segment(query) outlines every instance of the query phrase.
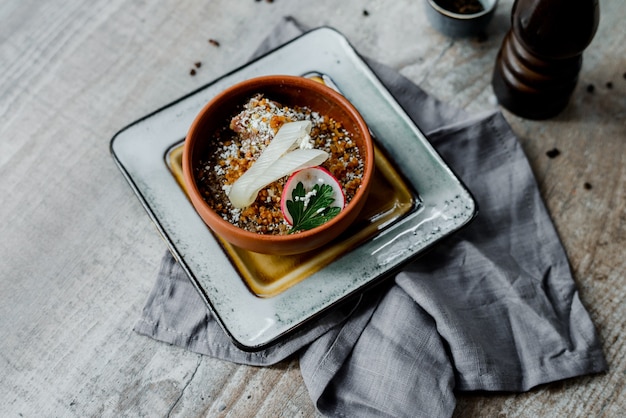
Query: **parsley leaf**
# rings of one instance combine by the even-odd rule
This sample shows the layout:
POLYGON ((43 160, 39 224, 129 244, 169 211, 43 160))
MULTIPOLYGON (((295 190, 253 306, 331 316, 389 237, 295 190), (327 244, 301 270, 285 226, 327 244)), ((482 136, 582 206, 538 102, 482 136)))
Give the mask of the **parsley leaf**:
POLYGON ((330 185, 324 184, 316 184, 311 191, 307 193, 302 182, 298 183, 292 192, 292 200, 286 200, 287 209, 291 216, 293 221, 293 225, 289 233, 293 233, 311 229, 321 225, 328 221, 340 213, 341 207, 330 205, 336 200, 332 197, 333 193, 333 189, 330 185))

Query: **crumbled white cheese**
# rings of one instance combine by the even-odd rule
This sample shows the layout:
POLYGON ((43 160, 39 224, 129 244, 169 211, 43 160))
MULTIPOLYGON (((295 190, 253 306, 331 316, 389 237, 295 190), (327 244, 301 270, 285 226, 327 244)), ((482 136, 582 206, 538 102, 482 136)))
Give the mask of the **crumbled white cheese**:
POLYGON ((314 147, 314 145, 311 138, 309 134, 306 134, 301 140, 298 146, 301 149, 313 149, 314 147))
POLYGON ((300 201, 304 202, 304 208, 307 208, 311 197, 316 196, 317 192, 317 189, 312 189, 312 190, 306 193, 305 196, 296 196, 294 200, 296 201, 300 201))

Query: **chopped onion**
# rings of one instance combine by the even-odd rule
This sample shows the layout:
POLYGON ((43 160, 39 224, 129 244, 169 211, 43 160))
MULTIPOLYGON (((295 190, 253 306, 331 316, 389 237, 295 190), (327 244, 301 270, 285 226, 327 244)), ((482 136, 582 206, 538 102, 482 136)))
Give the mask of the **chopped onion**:
POLYGON ((271 183, 295 171, 305 168, 319 165, 327 159, 328 155, 325 151, 314 149, 295 149, 309 134, 312 126, 310 121, 298 121, 284 124, 280 129, 267 147, 249 169, 238 179, 234 182, 228 195, 232 205, 237 208, 244 208, 253 203, 261 189, 271 183))

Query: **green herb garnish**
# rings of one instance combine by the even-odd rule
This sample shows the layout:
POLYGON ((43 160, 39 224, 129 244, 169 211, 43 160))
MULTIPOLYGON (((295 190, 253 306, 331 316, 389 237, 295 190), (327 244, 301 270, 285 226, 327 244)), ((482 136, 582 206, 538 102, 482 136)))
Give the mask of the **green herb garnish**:
POLYGON ((336 200, 332 197, 333 193, 333 189, 330 185, 324 184, 316 184, 311 191, 307 193, 302 182, 298 182, 292 193, 292 200, 287 200, 286 205, 288 211, 292 218, 292 228, 288 233, 293 233, 311 229, 321 225, 333 218, 341 211, 340 207, 330 205, 336 200))

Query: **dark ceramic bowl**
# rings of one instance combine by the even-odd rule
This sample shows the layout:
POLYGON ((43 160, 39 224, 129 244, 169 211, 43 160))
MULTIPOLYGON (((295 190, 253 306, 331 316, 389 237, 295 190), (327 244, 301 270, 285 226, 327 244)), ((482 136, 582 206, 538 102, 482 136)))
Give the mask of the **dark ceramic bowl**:
POLYGON ((367 125, 352 104, 343 96, 320 82, 301 77, 276 75, 259 77, 242 82, 227 89, 211 100, 199 113, 191 126, 185 141, 183 155, 183 171, 187 192, 194 207, 206 224, 220 237, 238 247, 255 252, 278 255, 284 255, 301 253, 321 247, 335 238, 353 223, 364 205, 369 191, 374 169, 374 156, 373 143, 367 125), (349 132, 359 148, 364 167, 361 185, 348 205, 334 218, 322 225, 307 231, 286 235, 275 235, 255 233, 242 229, 223 219, 202 197, 194 175, 194 168, 213 145, 212 137, 214 132, 238 113, 244 103, 258 92, 289 107, 304 106, 336 120, 349 132))
POLYGON ((494 15, 498 0, 477 0, 482 6, 482 11, 462 13, 459 5, 464 4, 464 0, 425 0, 425 7, 427 16, 432 26, 445 35, 457 38, 475 36, 484 32, 494 15))

